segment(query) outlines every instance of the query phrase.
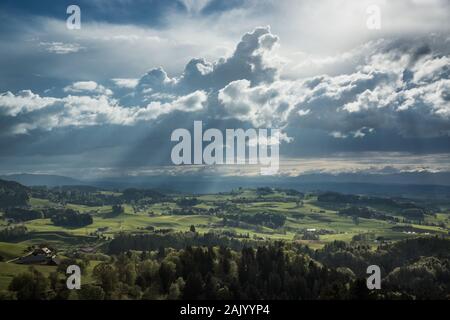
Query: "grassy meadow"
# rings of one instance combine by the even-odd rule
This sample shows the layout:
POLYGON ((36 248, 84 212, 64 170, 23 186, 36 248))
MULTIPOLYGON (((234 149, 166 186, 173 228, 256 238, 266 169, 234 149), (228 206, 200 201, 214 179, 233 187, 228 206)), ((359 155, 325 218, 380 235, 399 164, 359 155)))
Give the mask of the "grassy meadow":
MULTIPOLYGON (((296 241, 315 249, 322 248, 325 244, 337 240, 351 242, 358 235, 371 234, 365 243, 375 247, 379 243, 379 239, 393 241, 420 236, 445 235, 449 232, 449 212, 440 212, 426 216, 425 224, 386 221, 382 219, 374 219, 360 218, 356 221, 350 217, 338 214, 338 210, 330 208, 319 201, 316 194, 307 194, 301 199, 281 191, 275 191, 264 196, 252 189, 241 189, 228 193, 199 195, 195 196, 197 202, 189 209, 196 210, 194 214, 173 215, 174 210, 183 210, 177 201, 184 197, 195 197, 187 195, 172 195, 169 201, 140 205, 132 202, 123 204, 123 212, 117 215, 111 216, 112 205, 90 206, 65 202, 64 207, 76 210, 81 213, 89 213, 93 219, 93 223, 83 227, 65 227, 56 225, 48 218, 19 222, 29 231, 25 238, 9 242, 0 242, 0 255, 4 259, 0 264, 0 290, 6 289, 14 274, 26 271, 28 267, 7 262, 24 254, 29 246, 43 244, 55 247, 61 255, 88 246, 99 248, 106 242, 120 233, 147 233, 151 230, 166 229, 185 232, 193 226, 199 234, 215 231, 232 233, 237 236, 242 235, 250 239, 296 241), (216 213, 221 207, 222 212, 240 215, 254 215, 262 212, 285 216, 283 227, 273 228, 263 225, 239 224, 235 226, 222 224, 223 218, 218 213, 210 214, 211 210, 216 213), (299 236, 307 230, 316 234, 313 240, 299 236), (404 231, 401 226, 407 226, 415 232, 404 231)), ((51 208, 62 204, 33 196, 30 200, 30 208, 37 209, 51 208)), ((46 266, 37 266, 45 274, 55 271, 55 267, 46 266)), ((98 194, 120 197, 121 192, 101 191, 98 194)), ((384 210, 394 217, 401 217, 398 212, 385 206, 384 210)), ((93 268, 94 263, 89 265, 89 270, 93 268)), ((0 220, 5 227, 6 221, 0 220)))

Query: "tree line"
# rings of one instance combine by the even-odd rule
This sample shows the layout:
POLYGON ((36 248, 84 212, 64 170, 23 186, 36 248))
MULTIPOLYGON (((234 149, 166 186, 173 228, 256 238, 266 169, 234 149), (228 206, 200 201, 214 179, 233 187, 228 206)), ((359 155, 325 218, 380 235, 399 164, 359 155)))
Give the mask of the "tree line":
POLYGON ((191 299, 290 299, 294 300, 317 299, 450 299, 450 240, 436 237, 407 240, 388 245, 381 245, 375 250, 365 245, 335 241, 316 251, 296 243, 272 242, 254 247, 245 246, 237 250, 224 246, 187 246, 181 249, 165 247, 154 250, 126 250, 109 256, 109 260, 97 264, 92 271, 94 282, 82 285, 81 290, 68 291, 65 285, 65 266, 71 264, 81 264, 84 271, 90 262, 88 258, 65 261, 58 271, 46 277, 34 269, 14 277, 7 292, 0 293, 0 298, 7 299, 191 299), (366 269, 369 264, 378 264, 382 270, 382 289, 370 291, 365 285, 366 269))

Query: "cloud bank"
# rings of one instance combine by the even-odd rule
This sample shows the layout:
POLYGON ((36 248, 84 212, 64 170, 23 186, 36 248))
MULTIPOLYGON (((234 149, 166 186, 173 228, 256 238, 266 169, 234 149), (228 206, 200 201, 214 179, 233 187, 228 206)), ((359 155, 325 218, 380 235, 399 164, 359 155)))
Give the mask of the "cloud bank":
POLYGON ((10 119, 9 129, 3 128, 3 134, 24 134, 36 129, 49 130, 56 127, 110 124, 131 125, 138 121, 148 121, 157 119, 162 115, 177 111, 188 112, 199 112, 199 117, 222 119, 234 119, 256 127, 275 127, 289 130, 313 128, 336 138, 360 138, 382 131, 394 132, 402 137, 445 137, 449 135, 450 125, 450 76, 449 38, 439 37, 432 40, 441 42, 440 48, 433 48, 423 40, 382 40, 365 44, 366 50, 372 53, 354 68, 356 72, 334 76, 324 75, 294 80, 280 78, 280 70, 273 48, 279 44, 279 38, 271 32, 269 27, 259 27, 243 36, 231 56, 212 62, 199 58, 190 60, 179 77, 169 77, 162 67, 151 69, 139 79, 113 79, 113 85, 109 87, 90 81, 79 81, 63 88, 63 92, 68 95, 61 97, 41 96, 26 89, 17 93, 5 92, 0 97, 0 113, 10 119))
MULTIPOLYGON (((341 152, 401 152, 425 156, 438 152, 443 154, 450 153, 450 39, 445 32, 432 32, 425 35, 394 34, 378 39, 369 39, 335 56, 319 55, 310 56, 300 51, 293 52, 289 37, 278 36, 269 26, 261 26, 243 34, 235 46, 220 57, 213 59, 206 57, 191 58, 179 72, 173 72, 172 66, 180 62, 171 55, 165 66, 149 65, 135 59, 124 60, 124 66, 129 62, 133 69, 140 68, 142 76, 117 74, 103 81, 85 76, 74 81, 57 83, 40 92, 27 88, 6 91, 0 95, 0 146, 3 151, 0 162, 11 163, 19 157, 33 159, 37 156, 97 155, 91 166, 111 166, 168 164, 171 130, 181 127, 190 128, 194 120, 203 120, 206 127, 229 128, 278 128, 282 130, 281 155, 289 159, 317 155, 321 157, 341 152)), ((87 42, 86 34, 80 33, 81 44, 68 41, 40 41, 40 47, 48 56, 82 56, 95 49, 94 40, 111 45, 119 43, 128 43, 143 48, 150 44, 164 48, 180 48, 180 43, 162 33, 143 32, 134 26, 115 27, 130 32, 112 36, 103 25, 87 42)), ((183 4, 190 16, 207 15, 201 19, 212 19, 212 13, 205 14, 212 2, 206 1, 198 6, 186 0, 183 4)), ((249 14, 244 8, 233 7, 217 18, 220 25, 239 12, 249 14)), ((281 4, 276 10, 285 12, 281 4)), ((119 50, 122 57, 128 56, 119 50)))

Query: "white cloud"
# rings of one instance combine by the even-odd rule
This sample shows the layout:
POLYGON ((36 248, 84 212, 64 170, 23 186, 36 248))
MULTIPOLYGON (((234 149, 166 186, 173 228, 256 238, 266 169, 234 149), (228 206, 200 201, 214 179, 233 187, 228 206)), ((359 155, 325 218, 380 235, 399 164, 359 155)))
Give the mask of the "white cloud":
POLYGON ((133 119, 144 120, 151 120, 155 119, 164 114, 167 114, 175 111, 194 112, 202 110, 204 108, 207 97, 204 91, 196 91, 192 93, 185 96, 180 97, 170 103, 152 102, 144 108, 133 108, 133 119))
POLYGON ((60 55, 66 54, 75 53, 85 49, 85 48, 76 43, 51 42, 39 42, 40 46, 44 47, 46 51, 51 52, 49 53, 62 54, 60 55))
POLYGON ((348 138, 346 137, 348 136, 338 131, 333 131, 329 133, 331 134, 330 135, 335 138, 338 139, 348 138))
POLYGON ((39 95, 35 94, 29 90, 22 90, 16 95, 10 92, 7 92, 0 95, 0 114, 14 117, 21 113, 27 113, 44 108, 51 105, 57 101, 58 99, 50 97, 40 97, 39 95))
POLYGON ((353 50, 346 59, 351 60, 352 53, 360 57, 361 52, 371 52, 367 57, 355 59, 358 63, 352 72, 336 75, 324 75, 306 78, 288 79, 280 77, 280 67, 273 63, 276 56, 274 50, 279 40, 267 27, 260 27, 245 34, 230 56, 212 62, 199 58, 191 59, 186 65, 182 73, 172 77, 161 67, 153 68, 138 79, 116 78, 112 80, 117 87, 129 89, 123 96, 120 91, 115 95, 107 88, 93 81, 78 81, 63 90, 79 96, 62 98, 40 97, 32 93, 13 95, 7 92, 0 100, 1 106, 7 114, 15 116, 22 112, 62 104, 67 110, 52 115, 50 127, 61 124, 68 125, 73 118, 75 125, 88 125, 106 123, 127 125, 139 120, 152 120, 174 111, 205 112, 200 116, 210 116, 215 119, 236 119, 258 127, 273 127, 289 130, 294 133, 298 129, 314 129, 336 138, 354 138, 363 139, 369 135, 392 131, 406 137, 436 137, 449 134, 450 130, 449 84, 448 75, 448 39, 433 42, 439 46, 427 46, 425 39, 415 40, 398 39, 372 41, 363 46, 364 50, 353 50))
POLYGON ((47 130, 63 127, 82 127, 98 125, 123 125, 127 126, 135 124, 140 121, 148 121, 156 119, 162 115, 176 111, 193 112, 203 109, 206 98, 206 94, 200 90, 185 96, 179 97, 170 103, 153 102, 144 107, 121 107, 116 100, 111 98, 107 95, 87 96, 75 96, 71 95, 61 98, 42 97, 29 91, 24 91, 15 96, 9 92, 0 96, 0 112, 7 116, 15 117, 9 124, 10 130, 6 134, 25 134, 34 129, 47 130))
POLYGON ((413 69, 415 71, 413 81, 417 83, 444 78, 448 78, 450 75, 450 57, 446 56, 440 57, 427 59, 423 59, 418 63, 416 65, 413 69))
POLYGON ((136 87, 139 81, 139 79, 133 78, 114 78, 112 80, 117 87, 131 89, 136 87))
POLYGON ((269 85, 260 85, 252 87, 248 80, 239 80, 232 82, 218 92, 218 99, 223 105, 228 116, 244 121, 250 122, 256 127, 264 126, 268 127, 279 126, 285 123, 292 108, 299 101, 300 97, 295 94, 291 83, 283 81, 274 82, 269 85))
POLYGON ((114 93, 109 89, 108 89, 103 86, 98 84, 94 81, 78 81, 64 88, 64 92, 77 93, 93 93, 100 94, 111 95, 114 93))

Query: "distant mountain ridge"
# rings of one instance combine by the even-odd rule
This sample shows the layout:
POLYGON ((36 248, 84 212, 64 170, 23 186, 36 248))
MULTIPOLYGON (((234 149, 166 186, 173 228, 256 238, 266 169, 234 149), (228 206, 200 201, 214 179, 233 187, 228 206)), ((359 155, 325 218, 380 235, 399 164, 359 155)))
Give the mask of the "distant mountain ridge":
POLYGON ((14 181, 26 186, 47 186, 52 187, 56 186, 73 185, 81 185, 86 183, 69 177, 56 175, 38 174, 33 174, 23 173, 21 174, 13 174, 0 176, 0 180, 1 179, 9 181, 14 181))
POLYGON ((307 174, 294 177, 277 176, 234 177, 230 176, 194 175, 186 175, 170 176, 166 175, 152 176, 136 176, 114 177, 86 180, 79 180, 64 176, 40 174, 16 174, 0 176, 0 179, 15 181, 27 186, 46 186, 50 187, 65 186, 88 186, 109 189, 142 188, 149 188, 163 190, 169 190, 192 194, 225 192, 241 187, 253 188, 265 186, 296 189, 303 192, 316 191, 333 191, 345 193, 429 197, 450 197, 450 172, 439 173, 421 172, 407 172, 405 173, 379 174, 353 173, 329 174, 307 174))

